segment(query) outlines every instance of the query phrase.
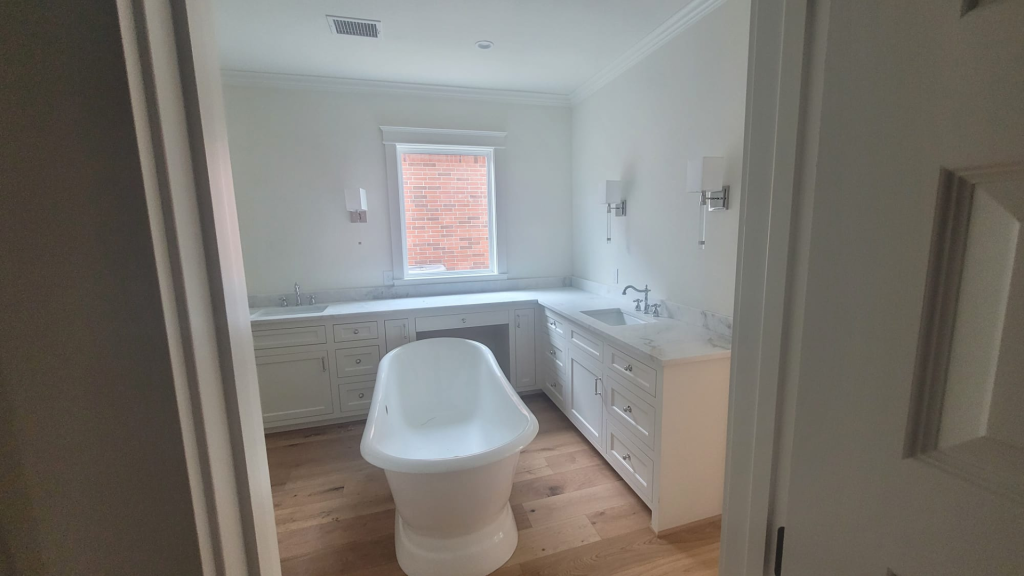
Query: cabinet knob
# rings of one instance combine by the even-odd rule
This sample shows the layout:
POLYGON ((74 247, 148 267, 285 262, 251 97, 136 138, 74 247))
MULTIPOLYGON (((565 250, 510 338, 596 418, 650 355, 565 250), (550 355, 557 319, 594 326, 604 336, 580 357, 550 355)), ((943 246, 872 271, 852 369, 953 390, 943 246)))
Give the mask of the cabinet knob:
POLYGON ((362 392, 358 394, 358 398, 362 399, 363 397, 364 399, 364 392, 363 394, 362 392))
POLYGON ((631 413, 632 411, 632 407, 629 405, 628 405, 623 408, 623 412, 626 413, 631 413))
POLYGON ((357 358, 355 361, 356 365, 361 364, 361 359, 357 358))
POLYGON ((550 320, 549 325, 553 327, 556 326, 556 322, 555 321, 551 321, 550 320))
POLYGON ((626 453, 623 457, 623 460, 628 461, 632 460, 630 454, 626 453))
POLYGON ((354 334, 358 335, 359 333, 359 329, 357 328, 353 330, 353 334, 354 334))
POLYGON ((549 350, 549 356, 550 354, 553 358, 556 354, 555 350, 549 350))
POLYGON ((464 325, 467 321, 467 319, 466 318, 462 318, 461 321, 464 325))
POLYGON ((633 368, 631 364, 627 364, 624 369, 624 370, 628 372, 632 372, 633 370, 633 368))

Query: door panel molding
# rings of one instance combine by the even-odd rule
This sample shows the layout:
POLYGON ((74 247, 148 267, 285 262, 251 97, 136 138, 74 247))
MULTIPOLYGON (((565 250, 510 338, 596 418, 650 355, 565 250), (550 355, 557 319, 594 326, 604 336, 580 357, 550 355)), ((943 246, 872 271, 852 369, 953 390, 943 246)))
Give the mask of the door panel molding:
MULTIPOLYGON (((1010 443, 978 433, 978 437, 950 446, 940 446, 943 412, 946 403, 958 310, 962 307, 961 292, 968 252, 971 219, 979 184, 1024 183, 1024 161, 961 170, 941 169, 932 236, 906 437, 903 458, 917 459, 956 475, 981 488, 1024 502, 1024 450, 1010 443)), ((1019 220, 1024 214, 1011 214, 1019 220)))

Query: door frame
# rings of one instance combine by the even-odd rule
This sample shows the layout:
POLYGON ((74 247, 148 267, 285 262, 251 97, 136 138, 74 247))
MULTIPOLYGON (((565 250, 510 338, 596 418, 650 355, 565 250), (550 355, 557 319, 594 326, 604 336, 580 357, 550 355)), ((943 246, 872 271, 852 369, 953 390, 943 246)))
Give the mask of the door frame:
MULTIPOLYGON (((157 259, 168 334, 177 367, 175 380, 205 574, 279 575, 280 565, 248 312, 248 306, 227 144, 226 125, 211 6, 201 0, 117 0, 157 259)), ((780 380, 791 247, 790 242, 804 78, 808 0, 751 0, 744 156, 729 411, 729 423, 720 571, 725 576, 764 574, 768 564, 780 380)))
POLYGON ((809 0, 751 0, 751 9, 742 191, 732 347, 725 486, 720 562, 721 576, 772 574, 776 518, 781 511, 775 505, 776 494, 786 486, 779 486, 779 450, 788 451, 779 438, 790 416, 781 405, 786 380, 784 356, 797 345, 789 319, 803 304, 792 296, 794 285, 801 282, 799 269, 794 270, 799 238, 794 237, 802 223, 794 220, 799 186, 806 195, 812 192, 813 177, 802 173, 808 159, 800 157, 802 143, 811 143, 817 128, 815 110, 807 110, 817 86, 808 82, 808 69, 819 64, 811 33, 813 29, 823 32, 827 25, 828 0, 815 3, 814 23, 809 18, 809 0))

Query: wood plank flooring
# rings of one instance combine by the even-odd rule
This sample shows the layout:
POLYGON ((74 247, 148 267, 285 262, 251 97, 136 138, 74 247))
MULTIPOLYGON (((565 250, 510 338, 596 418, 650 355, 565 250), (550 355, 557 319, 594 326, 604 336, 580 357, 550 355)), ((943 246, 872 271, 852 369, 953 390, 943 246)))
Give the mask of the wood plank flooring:
MULTIPOLYGON (((650 529, 650 511, 548 398, 539 393, 523 399, 540 421, 540 433, 520 456, 510 500, 519 530, 519 545, 513 557, 494 574, 498 576, 611 575, 624 576, 684 574, 692 576, 717 576, 720 523, 712 520, 659 539, 650 529)), ((383 472, 364 461, 358 451, 365 422, 270 434, 266 439, 283 572, 285 576, 372 575, 401 575, 394 553, 394 504, 383 472)))

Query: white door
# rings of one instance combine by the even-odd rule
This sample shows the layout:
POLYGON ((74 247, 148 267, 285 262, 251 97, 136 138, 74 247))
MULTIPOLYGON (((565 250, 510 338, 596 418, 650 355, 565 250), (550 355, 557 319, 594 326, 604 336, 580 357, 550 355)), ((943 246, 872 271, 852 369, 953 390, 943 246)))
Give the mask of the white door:
POLYGON ((602 370, 597 366, 585 361, 570 353, 570 399, 569 411, 570 417, 585 436, 603 452, 602 431, 603 405, 603 393, 602 370))
POLYGON ((261 356, 256 358, 258 381, 264 422, 269 423, 306 417, 332 414, 334 410, 330 375, 328 365, 328 353, 324 351, 311 351, 261 356))
POLYGON ((520 389, 532 389, 536 387, 536 351, 534 343, 535 324, 535 310, 531 309, 515 310, 515 351, 516 379, 515 388, 520 389))
POLYGON ((386 353, 394 349, 411 341, 412 340, 411 323, 409 319, 394 319, 385 321, 385 331, 386 353))
POLYGON ((811 211, 800 356, 789 503, 782 568, 784 575, 987 576, 1024 574, 1024 331, 1024 250, 1020 228, 1024 212, 1024 3, 1020 0, 830 1, 825 47, 814 194, 804 207, 811 211))

